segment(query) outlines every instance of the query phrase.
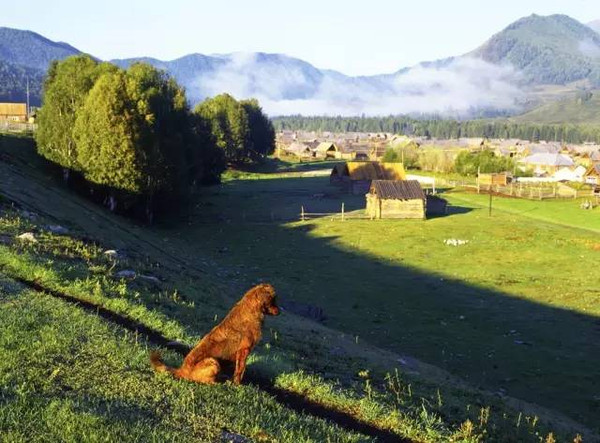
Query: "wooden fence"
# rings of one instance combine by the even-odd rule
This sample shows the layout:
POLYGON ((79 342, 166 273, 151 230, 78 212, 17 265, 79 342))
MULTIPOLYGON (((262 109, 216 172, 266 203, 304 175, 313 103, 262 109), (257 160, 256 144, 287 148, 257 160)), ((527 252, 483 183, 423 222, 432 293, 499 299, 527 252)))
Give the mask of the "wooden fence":
POLYGON ((25 132, 29 131, 33 132, 37 128, 37 124, 17 122, 7 121, 0 121, 0 132, 25 132))
POLYGON ((349 213, 345 211, 345 205, 346 204, 342 203, 340 212, 325 212, 321 213, 311 212, 306 212, 304 206, 301 206, 299 217, 300 221, 305 221, 310 219, 319 218, 323 218, 327 217, 333 220, 337 220, 344 221, 350 219, 370 219, 370 217, 364 213, 364 210, 358 210, 350 212, 349 213))
POLYGON ((570 198, 571 199, 595 197, 593 190, 589 189, 579 190, 564 185, 558 184, 551 186, 539 186, 525 185, 521 183, 513 183, 503 186, 499 185, 483 186, 485 185, 474 186, 478 193, 484 192, 485 193, 491 192, 520 198, 541 200, 546 199, 570 198))

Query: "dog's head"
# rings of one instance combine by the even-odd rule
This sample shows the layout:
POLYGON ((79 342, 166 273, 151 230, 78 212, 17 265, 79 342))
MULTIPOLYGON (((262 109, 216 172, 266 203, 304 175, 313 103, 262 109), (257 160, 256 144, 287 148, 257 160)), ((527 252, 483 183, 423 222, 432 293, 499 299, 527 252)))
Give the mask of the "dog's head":
POLYGON ((251 299, 253 304, 264 314, 269 315, 279 316, 280 310, 277 304, 275 288, 270 284, 259 284, 251 289, 251 290, 245 295, 251 299))

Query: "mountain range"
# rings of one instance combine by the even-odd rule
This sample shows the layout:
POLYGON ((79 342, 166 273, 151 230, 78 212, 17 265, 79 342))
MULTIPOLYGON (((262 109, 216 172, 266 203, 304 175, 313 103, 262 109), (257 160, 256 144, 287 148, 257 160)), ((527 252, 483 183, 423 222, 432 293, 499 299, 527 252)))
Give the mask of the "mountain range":
MULTIPOLYGON (((352 77, 336 71, 319 69, 307 62, 281 54, 255 53, 240 53, 209 55, 190 54, 168 62, 145 57, 110 61, 124 68, 140 60, 165 70, 186 88, 190 102, 194 104, 208 96, 228 92, 239 98, 256 97, 270 115, 300 114, 307 115, 357 115, 420 114, 465 117, 514 114, 553 98, 566 96, 582 89, 600 88, 600 20, 585 25, 565 15, 538 16, 532 15, 516 21, 475 49, 465 54, 403 68, 393 73, 352 77)), ((28 80, 32 104, 40 105, 42 81, 49 62, 82 52, 67 43, 53 42, 34 32, 0 27, 0 101, 23 101, 28 80)))

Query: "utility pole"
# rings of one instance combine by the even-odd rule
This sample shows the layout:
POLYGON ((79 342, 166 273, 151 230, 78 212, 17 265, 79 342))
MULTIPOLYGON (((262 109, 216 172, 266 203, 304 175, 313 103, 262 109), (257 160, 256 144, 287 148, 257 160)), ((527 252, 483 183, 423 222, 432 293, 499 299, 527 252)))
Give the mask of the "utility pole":
POLYGON ((27 77, 26 86, 26 120, 29 121, 30 109, 30 101, 29 82, 29 77, 27 77))

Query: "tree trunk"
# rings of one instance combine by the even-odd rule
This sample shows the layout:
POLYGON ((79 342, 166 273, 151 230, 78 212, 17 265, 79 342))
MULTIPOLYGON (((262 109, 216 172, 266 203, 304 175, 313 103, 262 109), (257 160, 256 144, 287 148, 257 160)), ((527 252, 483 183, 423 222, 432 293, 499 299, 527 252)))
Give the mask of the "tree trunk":
POLYGON ((146 197, 145 214, 146 223, 150 226, 153 222, 153 197, 150 195, 146 197))
POLYGON ((117 207, 117 201, 113 194, 109 195, 108 204, 109 210, 114 213, 117 207))

